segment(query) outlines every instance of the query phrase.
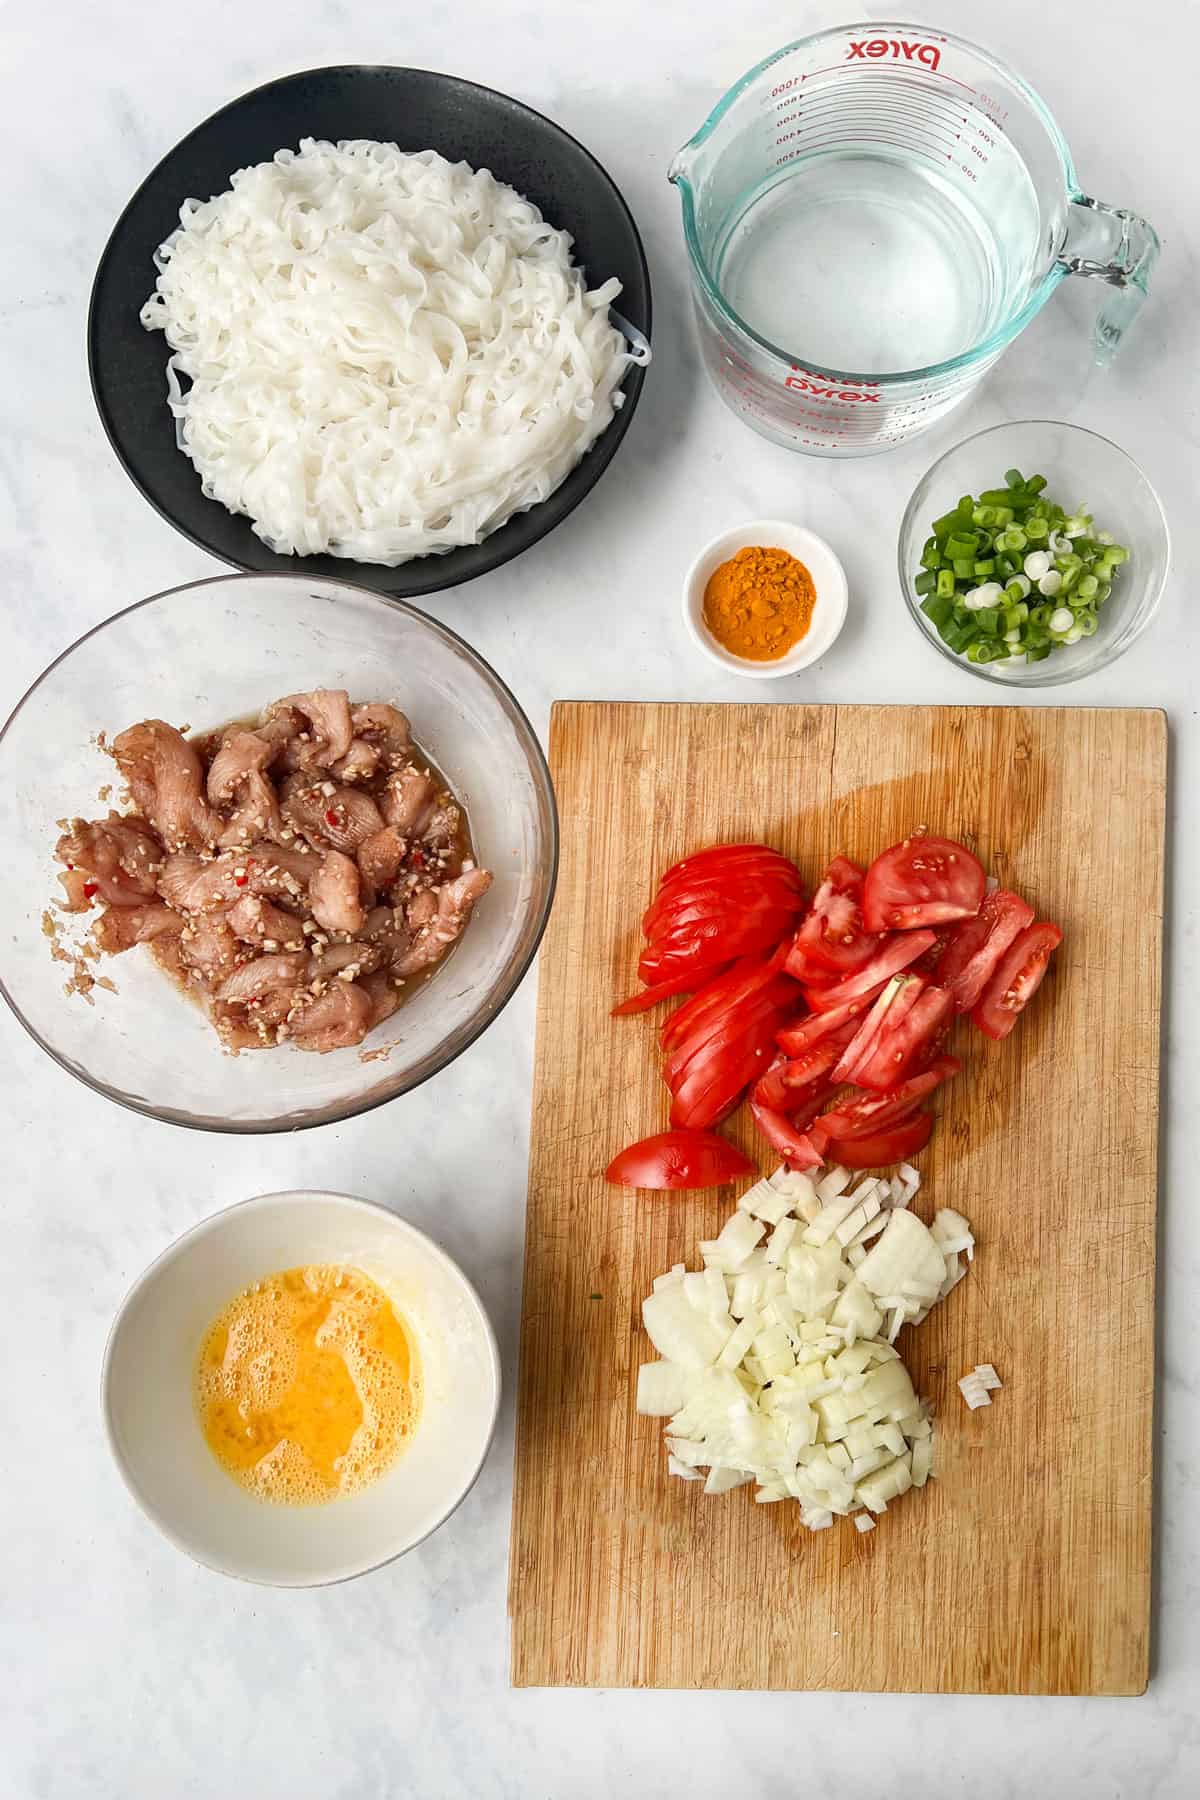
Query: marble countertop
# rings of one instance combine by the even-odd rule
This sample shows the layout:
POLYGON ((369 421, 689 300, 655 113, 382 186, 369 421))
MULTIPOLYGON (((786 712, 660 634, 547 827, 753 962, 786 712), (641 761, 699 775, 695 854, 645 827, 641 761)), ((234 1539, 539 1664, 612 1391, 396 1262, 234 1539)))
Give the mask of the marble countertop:
POLYGON ((91 275, 112 222, 141 177, 184 132, 227 100, 276 74, 334 61, 380 61, 446 68, 514 93, 558 119, 597 153, 625 193, 645 236, 655 289, 655 367, 627 441, 598 489, 569 521, 518 561, 429 605, 497 666, 544 733, 554 697, 756 699, 764 693, 698 660, 677 616, 680 572, 701 539, 750 515, 808 522, 843 550, 852 593, 849 626, 824 661, 770 699, 971 702, 994 698, 896 624, 893 536, 906 495, 934 455, 970 430, 1008 418, 1057 415, 1097 428, 1129 449, 1161 491, 1175 535, 1175 571, 1156 626, 1117 667, 1047 701, 1164 706, 1172 742, 1154 1678, 1140 1700, 509 1691, 505 1587, 534 993, 533 976, 491 1031, 432 1085, 366 1118, 294 1139, 189 1135, 119 1111, 56 1069, 0 1010, 7 1178, 0 1339, 0 1791, 14 1800, 182 1800, 186 1797, 562 1796, 819 1793, 832 1800, 924 1781, 931 1793, 1179 1800, 1200 1791, 1200 1384, 1200 1270, 1190 1172, 1200 1089, 1200 839, 1193 814, 1200 775, 1200 634, 1187 580, 1200 561, 1195 207, 1187 208, 1195 22, 1187 0, 1070 8, 960 0, 941 17, 1029 74, 1051 99, 1091 192, 1150 216, 1166 242, 1151 301, 1111 372, 1088 366, 1092 284, 1067 283, 966 408, 924 441, 880 459, 836 464, 795 457, 745 432, 708 391, 691 332, 677 213, 665 166, 731 81, 785 38, 838 22, 845 11, 822 0, 634 3, 540 9, 523 0, 441 0, 399 11, 348 0, 222 0, 170 17, 126 0, 8 10, 2 44, 7 179, 0 188, 0 574, 7 623, 0 717, 66 643, 131 600, 216 570, 143 503, 110 454, 89 396, 83 330, 91 275), (485 1475, 449 1525, 400 1563, 345 1587, 294 1594, 241 1587, 192 1565, 157 1535, 131 1502, 105 1452, 97 1404, 100 1355, 114 1307, 144 1264, 199 1217, 248 1194, 303 1184, 349 1189, 387 1202, 443 1241, 477 1283, 496 1321, 510 1393, 485 1475))

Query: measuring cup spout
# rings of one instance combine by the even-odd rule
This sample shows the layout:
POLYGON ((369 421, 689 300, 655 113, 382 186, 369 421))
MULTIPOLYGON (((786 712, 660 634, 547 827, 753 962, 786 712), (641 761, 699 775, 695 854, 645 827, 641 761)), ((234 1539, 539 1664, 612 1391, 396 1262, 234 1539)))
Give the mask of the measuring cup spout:
POLYGON ((1070 204, 1067 237, 1059 260, 1069 272, 1101 279, 1113 290, 1102 305, 1095 325, 1094 348, 1096 362, 1105 365, 1116 351, 1142 303, 1161 245, 1154 229, 1142 217, 1080 194, 1070 204))
POLYGON ((667 171, 668 179, 673 184, 689 185, 692 166, 689 154, 693 147, 693 140, 689 140, 673 157, 667 171))

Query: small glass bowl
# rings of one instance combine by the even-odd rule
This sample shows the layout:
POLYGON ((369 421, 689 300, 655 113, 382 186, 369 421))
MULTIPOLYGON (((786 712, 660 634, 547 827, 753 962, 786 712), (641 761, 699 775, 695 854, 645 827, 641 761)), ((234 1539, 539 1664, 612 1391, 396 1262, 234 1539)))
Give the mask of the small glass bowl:
POLYGON ((934 648, 957 668, 992 683, 1033 689, 1061 685, 1085 678, 1112 663, 1134 643, 1156 615, 1171 557, 1169 532, 1160 501, 1145 475, 1124 451, 1094 432, 1062 422, 1036 420, 997 426, 981 431, 944 454, 922 478, 908 503, 900 529, 898 549, 900 583, 911 617, 934 648), (1099 610, 1096 634, 1073 645, 1058 647, 1040 662, 975 664, 947 647, 922 609, 913 581, 920 572, 920 557, 933 520, 952 510, 961 496, 1004 485, 1004 471, 1015 466, 1028 476, 1041 472, 1047 479, 1046 493, 1068 509, 1081 505, 1131 553, 1116 573, 1109 598, 1099 610))
POLYGON ((292 1130, 346 1119, 404 1093, 443 1068, 487 1027, 512 995, 536 952, 550 910, 557 871, 557 817, 549 772, 534 731, 512 695, 484 660, 445 626, 406 604, 336 580, 254 574, 206 579, 153 596, 108 619, 65 651, 33 685, 0 733, 0 829, 10 864, 0 904, 0 931, 10 948, 0 975, 0 991, 29 1033, 59 1064, 102 1095, 161 1120, 204 1129, 248 1133, 292 1130), (89 965, 119 990, 92 989, 92 1004, 64 990, 70 965, 54 960, 42 924, 48 908, 67 947, 80 935, 52 903, 61 894, 53 852, 60 818, 104 816, 100 790, 120 788, 119 774, 95 740, 149 716, 199 731, 256 714, 274 698, 319 686, 346 687, 354 699, 392 700, 410 716, 415 740, 439 767, 466 808, 478 859, 495 878, 443 968, 361 1046, 384 1053, 367 1061, 355 1047, 317 1056, 289 1046, 232 1056, 224 1052, 200 1008, 181 995, 143 947, 89 965))

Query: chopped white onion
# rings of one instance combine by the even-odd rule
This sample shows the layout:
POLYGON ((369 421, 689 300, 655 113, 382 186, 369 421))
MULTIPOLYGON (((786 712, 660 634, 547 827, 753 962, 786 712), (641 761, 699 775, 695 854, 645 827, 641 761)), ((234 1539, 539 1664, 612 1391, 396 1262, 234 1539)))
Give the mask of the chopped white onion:
MULTIPOLYGON (((860 1531, 907 1488, 923 1486, 932 1472, 934 1441, 927 1403, 919 1402, 900 1354, 880 1334, 886 1312, 891 1338, 905 1322, 917 1322, 962 1275, 975 1243, 966 1219, 944 1208, 930 1229, 905 1208, 920 1183, 916 1170, 906 1164, 890 1181, 834 1169, 815 1190, 810 1178, 782 1170, 750 1190, 716 1238, 703 1245, 704 1271, 689 1274, 681 1265, 659 1280, 642 1308, 648 1332, 665 1361, 644 1365, 638 1377, 638 1411, 665 1418, 670 1469, 687 1480, 706 1468, 705 1493, 718 1494, 753 1480, 760 1504, 796 1499, 806 1528, 827 1529, 838 1516, 853 1516, 860 1531), (863 1236, 878 1238, 866 1251, 863 1236)), ((983 1395, 999 1380, 986 1364, 963 1380, 983 1395)))

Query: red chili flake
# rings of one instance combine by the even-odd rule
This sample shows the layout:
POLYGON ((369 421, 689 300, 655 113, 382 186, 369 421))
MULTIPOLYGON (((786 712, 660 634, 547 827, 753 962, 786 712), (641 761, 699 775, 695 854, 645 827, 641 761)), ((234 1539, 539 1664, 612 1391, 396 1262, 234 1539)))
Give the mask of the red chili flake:
POLYGON ((337 826, 340 822, 339 814, 335 810, 331 808, 325 812, 325 819, 326 823, 332 826, 337 826))
POLYGON ((68 871, 74 871, 75 866, 72 862, 67 862, 65 866, 68 871))
POLYGON ((262 996, 252 996, 247 999, 246 1004, 249 1008, 261 1004, 262 996))
POLYGON ((414 868, 420 869, 425 866, 425 855, 421 849, 418 847, 412 851, 410 859, 411 863, 414 868))
POLYGON ((99 890, 99 884, 96 882, 86 882, 83 887, 83 893, 86 898, 91 899, 99 890))
POLYGON ((243 875, 243 876, 234 877, 236 886, 241 887, 246 885, 247 881, 247 877, 243 875))

